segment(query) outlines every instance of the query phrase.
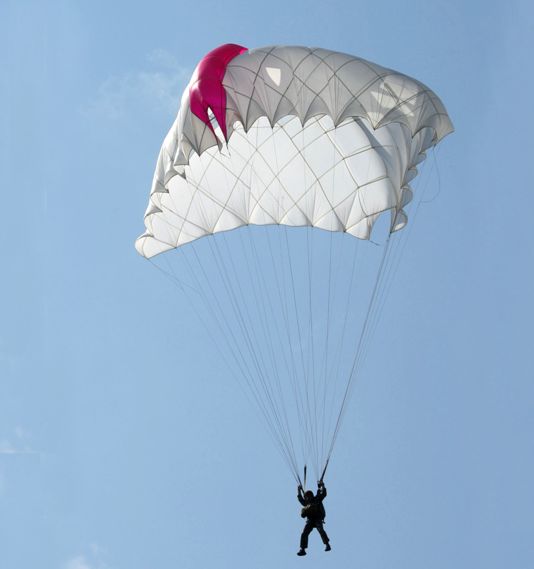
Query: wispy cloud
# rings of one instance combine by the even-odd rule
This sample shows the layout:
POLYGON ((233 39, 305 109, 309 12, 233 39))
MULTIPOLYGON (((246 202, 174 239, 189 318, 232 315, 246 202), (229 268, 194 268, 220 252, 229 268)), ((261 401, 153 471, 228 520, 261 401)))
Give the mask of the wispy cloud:
POLYGON ((0 439, 0 455, 39 455, 40 453, 32 448, 30 443, 31 435, 27 430, 20 426, 16 426, 13 432, 13 435, 9 438, 0 439))
POLYGON ((102 557, 105 552, 105 550, 97 544, 94 543, 89 546, 90 551, 89 553, 76 555, 69 559, 63 564, 62 569, 112 569, 108 564, 104 562, 102 557))
POLYGON ((189 77, 191 71, 180 65, 174 56, 167 51, 159 49, 151 52, 147 55, 145 65, 143 69, 109 77, 100 85, 93 99, 88 102, 83 109, 84 114, 101 117, 110 120, 118 120, 124 117, 135 116, 141 107, 145 113, 154 112, 171 116, 177 112, 181 95, 189 77))
MULTIPOLYGON (((5 464, 12 459, 8 458, 20 455, 31 455, 40 457, 44 454, 31 447, 31 433, 21 426, 17 426, 13 430, 11 435, 7 438, 0 439, 0 458, 2 458, 0 465, 5 464)), ((9 483, 7 475, 0 469, 0 500, 8 493, 9 483)))
POLYGON ((91 566, 90 564, 84 556, 80 555, 72 558, 67 561, 64 565, 64 569, 92 569, 96 566, 91 566))

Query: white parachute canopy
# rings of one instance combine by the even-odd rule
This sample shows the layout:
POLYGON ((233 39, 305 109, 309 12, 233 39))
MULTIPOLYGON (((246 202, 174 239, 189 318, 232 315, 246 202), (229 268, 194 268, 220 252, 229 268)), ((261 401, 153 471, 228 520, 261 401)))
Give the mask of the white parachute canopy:
POLYGON ((278 46, 250 50, 229 44, 211 52, 200 64, 182 98, 179 114, 161 148, 145 218, 146 232, 135 242, 139 253, 148 258, 177 247, 181 264, 171 273, 182 293, 201 298, 199 313, 234 372, 243 382, 263 413, 272 434, 297 480, 301 462, 312 464, 319 475, 333 449, 349 389, 358 370, 371 328, 390 252, 389 241, 380 250, 379 261, 366 265, 370 276, 364 277, 357 270, 356 256, 361 240, 368 240, 381 213, 389 212, 388 236, 408 223, 404 208, 412 199, 411 183, 426 152, 453 129, 443 104, 429 88, 414 79, 359 58, 323 49, 292 46, 278 46), (277 226, 263 229, 250 227, 244 234, 223 235, 182 247, 203 237, 244 226, 277 226), (198 111, 199 84, 208 85, 204 114, 198 111), (367 284, 368 292, 355 292, 356 280, 367 284), (309 228, 303 232, 289 231, 291 226, 309 228), (310 228, 328 230, 322 236, 310 228), (336 375, 330 368, 335 361, 336 375))

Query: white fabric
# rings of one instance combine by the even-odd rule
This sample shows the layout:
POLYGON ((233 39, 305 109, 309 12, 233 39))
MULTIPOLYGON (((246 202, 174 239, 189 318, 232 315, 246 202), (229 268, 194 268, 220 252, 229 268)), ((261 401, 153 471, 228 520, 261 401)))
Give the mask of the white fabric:
POLYGON ((382 211, 391 210, 391 231, 403 228, 407 218, 402 208, 412 199, 409 183, 417 173, 416 165, 424 159, 424 152, 452 130, 452 125, 441 102, 433 92, 419 82, 361 59, 325 50, 299 47, 273 47, 250 51, 235 58, 229 63, 223 82, 227 95, 228 145, 222 143, 223 137, 216 121, 212 120, 218 139, 201 120, 191 113, 186 88, 178 116, 161 149, 145 220, 146 232, 136 242, 137 250, 147 258, 209 234, 251 224, 309 225, 333 231, 345 231, 359 238, 368 239, 375 221, 382 211))

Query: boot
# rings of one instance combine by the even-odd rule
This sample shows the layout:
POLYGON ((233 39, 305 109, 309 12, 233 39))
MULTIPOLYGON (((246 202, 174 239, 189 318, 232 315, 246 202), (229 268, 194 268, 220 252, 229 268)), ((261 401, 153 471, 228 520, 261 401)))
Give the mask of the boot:
POLYGON ((297 553, 298 556, 305 556, 306 554, 306 550, 301 548, 297 553))
POLYGON ((331 548, 330 543, 327 543, 325 547, 325 551, 331 551, 331 548))

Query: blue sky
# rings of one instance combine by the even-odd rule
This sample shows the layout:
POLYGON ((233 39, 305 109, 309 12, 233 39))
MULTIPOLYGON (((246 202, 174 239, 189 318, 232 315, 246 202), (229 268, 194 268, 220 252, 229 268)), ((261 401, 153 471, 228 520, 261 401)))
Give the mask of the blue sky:
POLYGON ((0 560, 5 569, 106 569, 292 567, 305 562, 309 567, 530 569, 534 564, 534 442, 534 398, 532 344, 534 253, 531 225, 534 197, 530 170, 533 156, 530 56, 534 50, 534 13, 528 2, 270 2, 104 2, 7 0, 0 4, 2 71, 0 76, 3 276, 0 287, 0 560), (306 560, 295 557, 301 525, 294 485, 253 408, 228 375, 186 301, 134 250, 160 145, 174 117, 183 87, 199 59, 212 48, 228 41, 251 47, 287 43, 319 46, 352 53, 416 77, 440 94, 457 129, 436 151, 438 171, 429 179, 429 202, 421 206, 368 358, 368 372, 357 386, 328 477, 327 525, 335 551, 323 555, 316 535, 306 560))

